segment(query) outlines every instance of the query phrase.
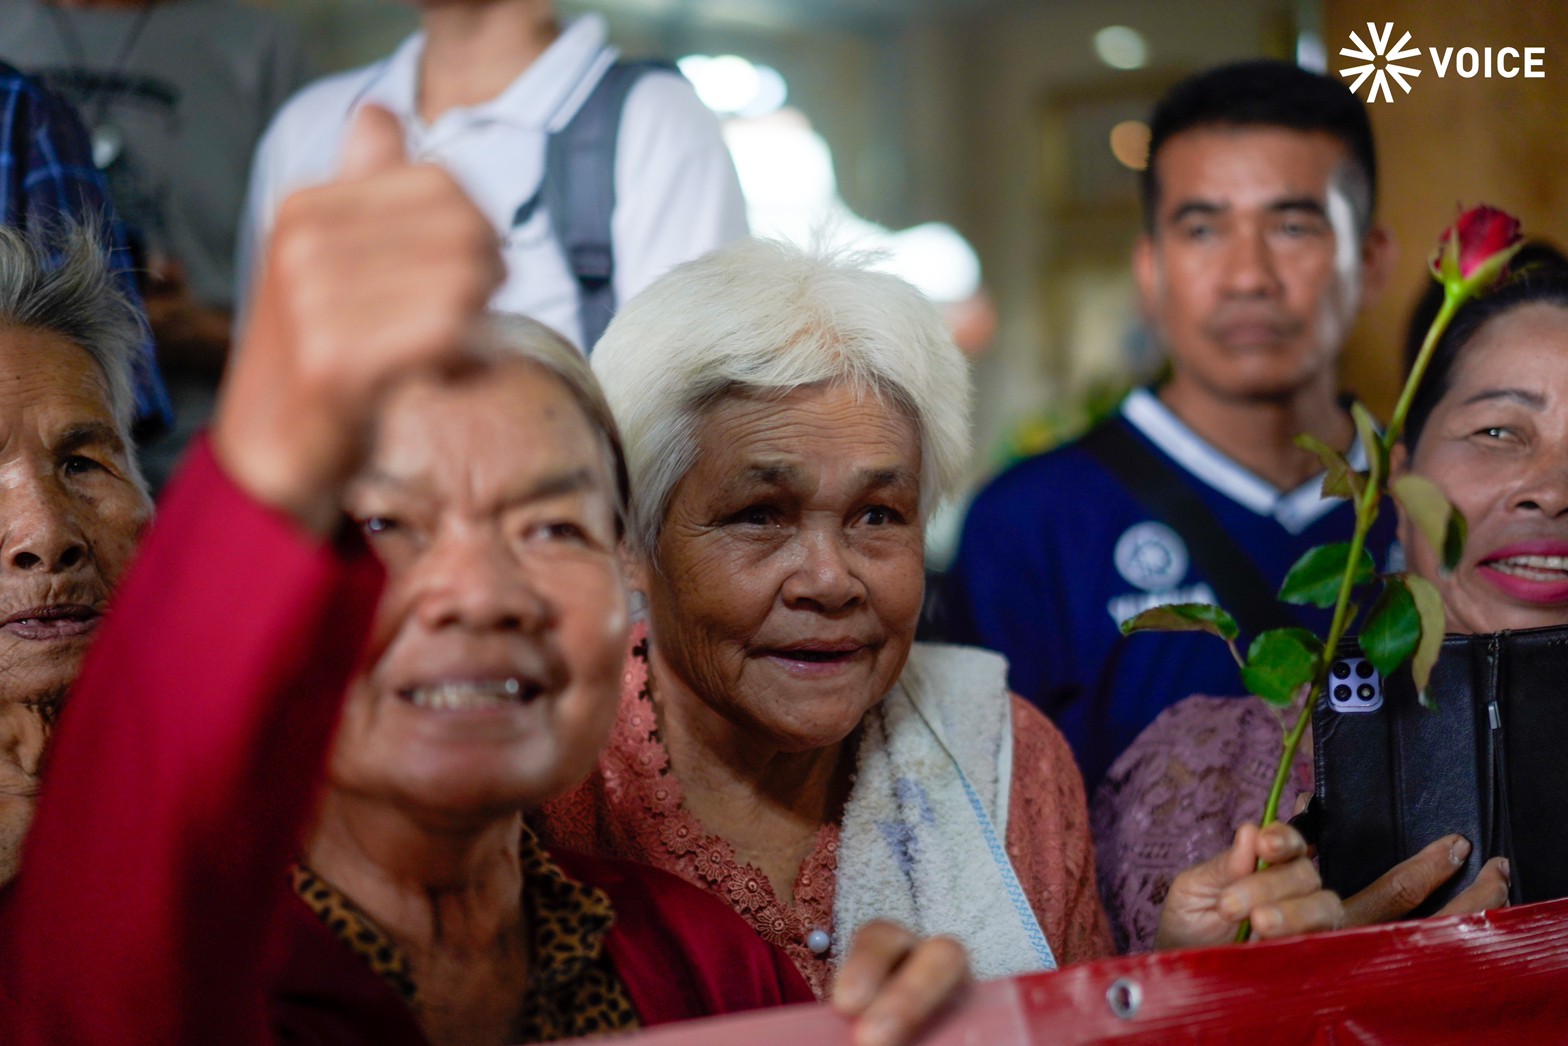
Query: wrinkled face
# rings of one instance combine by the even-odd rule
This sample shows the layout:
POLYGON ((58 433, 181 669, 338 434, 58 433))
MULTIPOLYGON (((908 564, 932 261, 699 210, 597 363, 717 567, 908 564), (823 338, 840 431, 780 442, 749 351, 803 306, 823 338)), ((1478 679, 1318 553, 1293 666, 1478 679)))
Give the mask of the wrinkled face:
POLYGON ((75 679, 107 602, 152 512, 151 501, 133 480, 126 448, 114 419, 105 378, 86 351, 58 334, 33 329, 0 326, 0 680, 0 701, 55 703, 75 679))
POLYGON ((351 687, 330 773, 334 788, 459 824, 534 805, 570 787, 589 771, 613 721, 628 630, 626 587, 615 525, 612 474, 607 452, 569 391, 556 378, 529 364, 511 363, 462 379, 417 383, 400 390, 389 405, 369 463, 349 494, 349 508, 387 568, 388 579, 372 634, 372 665, 351 687))
POLYGON ((761 742, 790 752, 823 747, 841 741, 894 685, 913 641, 923 590, 922 526, 919 518, 921 450, 915 423, 881 397, 839 385, 799 388, 781 399, 736 395, 720 401, 698 425, 698 461, 674 489, 648 583, 656 669, 668 669, 667 699, 700 702, 761 742))
POLYGON ((1153 234, 1141 241, 1134 261, 1144 305, 1171 356, 1177 379, 1194 382, 1209 394, 1227 399, 1278 398, 1330 375, 1359 305, 1363 249, 1343 183, 1349 158, 1345 147, 1329 134, 1270 128, 1199 128, 1170 137, 1156 157, 1160 191, 1153 234))
POLYGON ((1432 581, 1443 595, 1450 631, 1488 632, 1568 623, 1568 308, 1535 303, 1510 310, 1484 325, 1464 348, 1450 375, 1450 387, 1429 417, 1409 467, 1437 483, 1467 518, 1469 534, 1461 563, 1450 577, 1440 575, 1437 556, 1403 519, 1400 532, 1413 570, 1432 581))

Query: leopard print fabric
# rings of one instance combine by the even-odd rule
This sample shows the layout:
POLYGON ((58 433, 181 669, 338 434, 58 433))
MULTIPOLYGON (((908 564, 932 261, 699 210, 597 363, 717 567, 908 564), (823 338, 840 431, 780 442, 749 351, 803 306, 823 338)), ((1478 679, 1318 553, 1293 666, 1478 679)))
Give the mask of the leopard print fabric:
MULTIPOLYGON (((520 848, 524 877, 523 902, 528 921, 532 967, 529 989, 520 1008, 515 1038, 518 1042, 546 1042, 632 1030, 640 1024, 629 995, 604 947, 604 937, 614 923, 614 912, 605 893, 569 878, 538 844, 533 834, 525 828, 520 848)), ((417 1014, 421 1006, 410 962, 396 943, 348 898, 304 865, 296 865, 293 875, 295 892, 334 934, 401 994, 417 1014)))
POLYGON ((338 939, 364 960, 376 974, 391 983, 411 1008, 418 1009, 417 987, 412 978, 407 958, 389 937, 358 906, 303 864, 296 864, 293 869, 293 890, 338 939))
POLYGON ((522 1042, 545 1042, 636 1029, 640 1025, 627 991, 602 944, 614 921, 614 912, 606 894, 569 878, 548 856, 530 830, 525 828, 522 852, 525 882, 524 902, 528 909, 534 971, 528 1001, 518 1027, 522 1042))

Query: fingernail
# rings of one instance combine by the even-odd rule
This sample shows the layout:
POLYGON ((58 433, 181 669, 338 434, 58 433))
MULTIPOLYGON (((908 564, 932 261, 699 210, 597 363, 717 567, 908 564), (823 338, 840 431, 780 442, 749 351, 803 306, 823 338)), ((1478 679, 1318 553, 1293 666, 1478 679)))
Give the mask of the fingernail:
POLYGON ((1465 837, 1460 837, 1450 846, 1449 855, 1451 863, 1457 866, 1463 864, 1470 854, 1472 847, 1470 842, 1465 837))
POLYGON ((1253 914, 1251 921, 1254 930, 1261 934, 1273 931, 1281 924, 1282 918, 1278 910, 1270 907, 1257 909, 1253 914))
POLYGON ((1221 914, 1228 919, 1240 919, 1245 913, 1245 908, 1239 896, 1227 893, 1222 896, 1219 902, 1218 907, 1221 914))
POLYGON ((1508 858, 1500 858, 1498 864, 1498 868, 1505 882, 1511 882, 1511 866, 1508 858))

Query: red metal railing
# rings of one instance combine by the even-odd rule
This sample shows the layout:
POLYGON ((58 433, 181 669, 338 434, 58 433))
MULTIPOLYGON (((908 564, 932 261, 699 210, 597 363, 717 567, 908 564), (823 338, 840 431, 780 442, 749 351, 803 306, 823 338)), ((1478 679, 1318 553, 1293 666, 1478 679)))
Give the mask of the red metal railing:
MULTIPOLYGON (((1034 1046, 1088 1042, 1302 1044, 1495 1042, 1568 1043, 1568 899, 1481 914, 1379 926, 1291 940, 1112 959, 1060 971, 982 984, 931 1030, 925 1041, 932 1046, 1034 1046)), ((717 1046, 848 1045, 846 1025, 825 1007, 809 1006, 682 1025, 640 1035, 636 1046, 717 1046)))

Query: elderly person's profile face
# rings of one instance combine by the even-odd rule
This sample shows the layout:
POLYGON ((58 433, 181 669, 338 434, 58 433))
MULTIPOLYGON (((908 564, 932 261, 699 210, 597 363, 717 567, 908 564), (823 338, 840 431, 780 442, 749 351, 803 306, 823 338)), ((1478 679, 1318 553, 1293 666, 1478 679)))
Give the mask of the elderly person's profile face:
POLYGON ((1402 542, 1409 551, 1411 568, 1437 585, 1448 611, 1450 631, 1488 632, 1568 623, 1568 307, 1537 301, 1515 307, 1487 321, 1466 344, 1452 369, 1448 388, 1428 418, 1409 464, 1412 470, 1437 482, 1466 517, 1470 531, 1460 565, 1444 576, 1430 547, 1402 521, 1402 542))
POLYGON ((840 742, 894 685, 913 641, 923 590, 923 531, 920 513, 921 444, 915 422, 887 395, 841 382, 799 387, 783 395, 741 393, 723 397, 706 410, 696 429, 696 461, 672 492, 646 581, 657 656, 709 709, 783 751, 802 751, 840 742))
POLYGON ((151 502, 135 476, 115 415, 106 377, 88 352, 60 333, 0 323, 0 680, 0 874, 1 883, 12 874, 30 817, 49 729, 61 701, 77 675, 108 601, 152 512, 151 502))
POLYGON ((613 718, 628 629, 627 599, 614 507, 615 480, 605 444, 563 382, 536 365, 514 360, 469 377, 413 384, 399 391, 388 407, 368 465, 350 493, 348 506, 387 568, 387 582, 372 633, 369 667, 352 686, 330 771, 335 788, 463 820, 531 806, 576 782, 590 769, 613 718))
POLYGON ((59 699, 73 682, 113 588, 130 559, 138 537, 151 515, 151 502, 135 479, 111 404, 108 381, 88 352, 60 334, 28 327, 0 326, 0 558, 0 672, 5 680, 0 701, 39 704, 59 699))

